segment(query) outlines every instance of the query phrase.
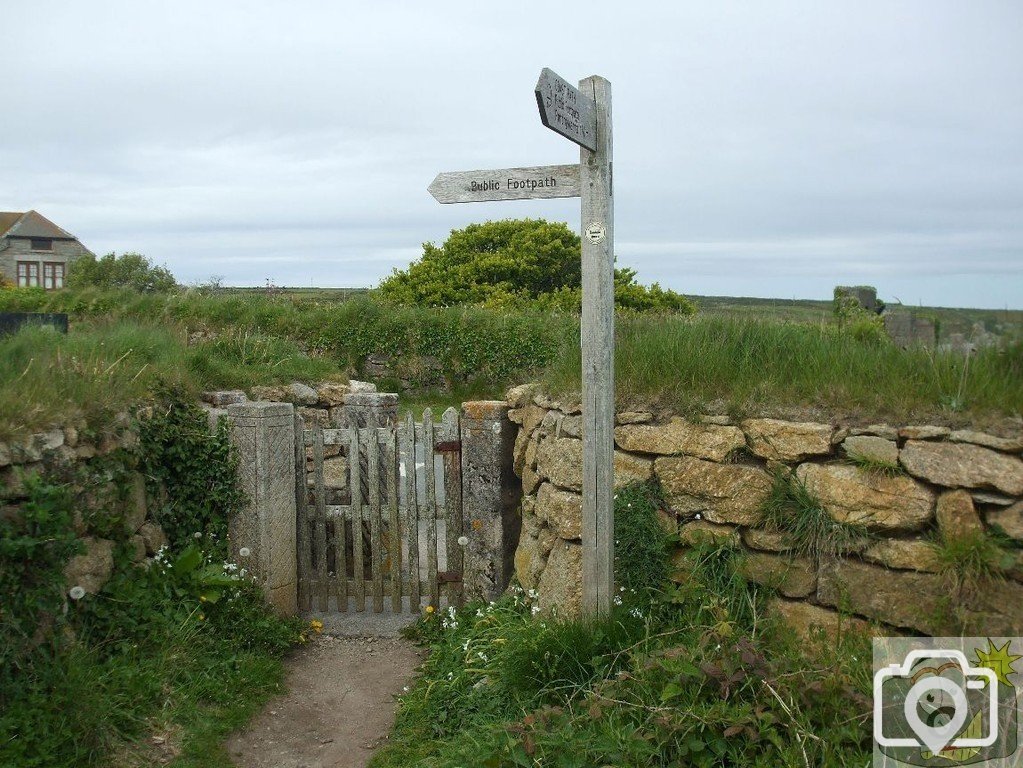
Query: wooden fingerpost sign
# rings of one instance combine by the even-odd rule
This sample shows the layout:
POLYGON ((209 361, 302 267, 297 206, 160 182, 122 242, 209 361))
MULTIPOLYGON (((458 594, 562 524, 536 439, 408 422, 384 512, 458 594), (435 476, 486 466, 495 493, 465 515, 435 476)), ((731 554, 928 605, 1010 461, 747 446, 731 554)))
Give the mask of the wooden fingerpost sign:
POLYGON ((584 614, 608 614, 614 594, 613 432, 614 422, 614 281, 611 83, 596 75, 580 81, 578 89, 549 69, 544 67, 534 90, 542 124, 580 146, 580 164, 438 174, 428 190, 441 203, 568 197, 581 196, 582 276, 582 314, 581 323, 583 422, 582 543, 582 597, 584 614))

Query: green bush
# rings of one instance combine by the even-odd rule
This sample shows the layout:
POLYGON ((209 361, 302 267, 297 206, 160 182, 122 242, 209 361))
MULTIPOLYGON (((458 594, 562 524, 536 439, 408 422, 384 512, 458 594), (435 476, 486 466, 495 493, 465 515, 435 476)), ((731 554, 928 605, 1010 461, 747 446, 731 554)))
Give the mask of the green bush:
POLYGON ((104 289, 125 288, 144 293, 161 293, 173 290, 177 285, 173 276, 166 267, 156 266, 146 257, 137 253, 127 253, 117 256, 114 252, 98 258, 91 254, 80 257, 72 263, 67 279, 67 287, 74 289, 89 287, 104 289))
MULTIPOLYGON (((526 219, 485 222, 454 231, 440 248, 431 243, 425 243, 423 256, 406 270, 396 270, 380 284, 378 291, 386 300, 400 305, 434 307, 473 304, 498 309, 518 307, 532 303, 542 310, 578 313, 581 307, 581 246, 579 236, 562 223, 526 219)), ((635 282, 635 270, 615 269, 615 303, 618 308, 633 311, 655 311, 693 314, 697 309, 688 299, 656 284, 648 288, 635 282)))

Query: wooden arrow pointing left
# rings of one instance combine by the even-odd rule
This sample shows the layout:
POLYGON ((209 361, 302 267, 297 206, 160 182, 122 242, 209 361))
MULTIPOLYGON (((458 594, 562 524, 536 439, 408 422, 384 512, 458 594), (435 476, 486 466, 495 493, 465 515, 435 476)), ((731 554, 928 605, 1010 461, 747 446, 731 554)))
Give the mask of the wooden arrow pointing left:
POLYGON ((464 203, 469 202, 578 197, 581 195, 580 170, 579 164, 439 173, 427 190, 439 203, 464 203))

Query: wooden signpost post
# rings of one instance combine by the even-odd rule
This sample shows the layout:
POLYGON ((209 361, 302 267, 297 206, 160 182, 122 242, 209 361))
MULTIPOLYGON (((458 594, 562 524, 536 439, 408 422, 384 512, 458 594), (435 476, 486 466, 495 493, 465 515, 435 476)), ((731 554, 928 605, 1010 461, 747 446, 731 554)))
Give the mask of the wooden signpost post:
POLYGON ((428 190, 441 203, 568 197, 581 196, 582 274, 582 309, 581 326, 583 416, 582 551, 583 611, 588 614, 609 612, 614 594, 613 436, 614 420, 614 278, 611 89, 609 81, 596 75, 580 81, 578 89, 547 68, 542 69, 535 91, 542 124, 580 146, 580 164, 438 174, 428 190))

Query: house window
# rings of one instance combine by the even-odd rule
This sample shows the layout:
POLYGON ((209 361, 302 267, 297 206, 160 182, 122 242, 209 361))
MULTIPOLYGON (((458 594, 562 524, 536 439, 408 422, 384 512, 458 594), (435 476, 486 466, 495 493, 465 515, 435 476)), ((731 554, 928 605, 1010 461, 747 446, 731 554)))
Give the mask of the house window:
POLYGON ((31 250, 36 251, 53 251, 53 240, 49 238, 31 238, 31 250))
POLYGON ((17 264, 17 278, 19 287, 39 287, 40 267, 39 262, 29 262, 19 261, 17 264))
POLYGON ((43 263, 43 287, 47 290, 54 290, 64 288, 64 271, 65 265, 62 263, 43 263))

